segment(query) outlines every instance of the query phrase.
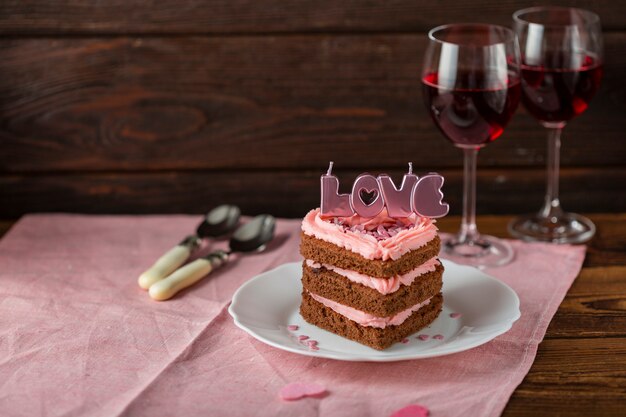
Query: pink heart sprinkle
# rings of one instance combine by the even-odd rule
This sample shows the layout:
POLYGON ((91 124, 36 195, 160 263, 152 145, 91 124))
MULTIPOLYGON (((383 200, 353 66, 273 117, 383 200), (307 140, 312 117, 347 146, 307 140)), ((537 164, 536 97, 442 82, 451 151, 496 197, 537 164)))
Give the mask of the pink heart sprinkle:
POLYGON ((297 400, 306 397, 319 396, 325 393, 326 389, 321 385, 313 383, 301 383, 297 382, 295 383, 291 383, 285 386, 281 389, 279 394, 281 399, 288 401, 297 400))
POLYGON ((288 330, 293 331, 297 331, 299 328, 299 326, 295 325, 288 325, 287 328, 288 330))
POLYGON ((400 342, 404 344, 409 343, 409 339, 407 338, 405 338, 400 342))
POLYGON ((319 349, 320 348, 315 345, 312 345, 310 346, 309 347, 310 350, 318 351, 319 349))
POLYGON ((436 334, 438 335, 434 335, 433 338, 434 339, 439 340, 443 340, 444 338, 444 336, 440 334, 436 334))
POLYGON ((451 313, 450 316, 452 318, 459 318, 463 315, 461 313, 453 312, 455 313, 451 313))
POLYGON ((309 339, 309 336, 304 335, 300 335, 299 337, 298 335, 298 340, 303 341, 309 339))
POLYGON ((402 408, 394 412, 390 417, 428 417, 429 411, 427 408, 417 404, 413 404, 402 408))
POLYGON ((419 340, 425 341, 429 339, 429 335, 424 334, 420 334, 418 337, 419 340))

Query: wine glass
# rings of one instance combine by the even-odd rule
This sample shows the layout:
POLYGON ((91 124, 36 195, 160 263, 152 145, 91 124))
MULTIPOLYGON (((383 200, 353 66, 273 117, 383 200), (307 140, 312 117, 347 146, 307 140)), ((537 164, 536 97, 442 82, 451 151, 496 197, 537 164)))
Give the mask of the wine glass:
POLYGON ((442 245, 444 256, 456 262, 480 267, 507 264, 513 257, 513 251, 509 244, 494 237, 479 234, 475 221, 476 177, 476 164, 478 150, 501 136, 517 107, 520 97, 519 64, 520 55, 517 40, 513 31, 501 26, 478 24, 451 24, 434 28, 428 33, 429 43, 425 56, 422 77, 423 97, 427 108, 438 129, 456 146, 464 151, 464 183, 462 224, 459 232, 453 237, 444 241, 442 245))
POLYGON ((593 13, 580 9, 557 7, 534 7, 515 12, 513 16, 514 28, 518 36, 522 55, 521 68, 522 102, 529 113, 548 129, 547 188, 543 206, 538 212, 515 219, 509 225, 509 230, 512 235, 523 240, 562 243, 580 243, 591 239, 595 232, 595 225, 587 218, 578 214, 563 212, 559 198, 559 174, 560 138, 562 130, 568 121, 585 111, 598 88, 602 77, 602 36, 599 17, 593 13))

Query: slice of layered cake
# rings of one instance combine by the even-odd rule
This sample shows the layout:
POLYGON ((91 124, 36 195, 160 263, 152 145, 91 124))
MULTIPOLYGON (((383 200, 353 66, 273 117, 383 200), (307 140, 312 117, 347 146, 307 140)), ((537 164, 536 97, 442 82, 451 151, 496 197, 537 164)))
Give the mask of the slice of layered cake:
POLYGON ((300 251, 304 258, 302 282, 303 288, 300 312, 306 321, 319 327, 379 350, 386 348, 433 322, 442 310, 443 299, 441 294, 443 267, 437 257, 439 252, 440 242, 433 220, 413 213, 405 218, 390 218, 386 208, 374 217, 366 218, 356 214, 346 217, 334 217, 322 216, 319 208, 309 212, 303 220, 300 251))

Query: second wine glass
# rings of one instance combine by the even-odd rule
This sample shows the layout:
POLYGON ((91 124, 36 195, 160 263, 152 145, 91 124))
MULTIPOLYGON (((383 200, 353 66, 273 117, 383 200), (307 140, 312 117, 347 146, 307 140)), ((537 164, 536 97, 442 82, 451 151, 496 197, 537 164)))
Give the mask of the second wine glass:
POLYGON ((590 240, 595 233, 595 226, 591 220, 581 215, 564 211, 561 207, 559 195, 559 173, 561 138, 561 131, 570 120, 584 112, 598 89, 603 73, 602 34, 599 17, 594 13, 581 9, 557 7, 534 7, 514 13, 514 28, 521 42, 522 58, 521 74, 522 100, 528 112, 548 130, 547 184, 543 207, 538 212, 518 218, 509 225, 509 231, 515 237, 530 241, 541 241, 557 243, 581 243, 590 240))
POLYGON ((510 29, 501 26, 477 24, 449 24, 432 29, 429 33, 429 44, 425 55, 422 76, 423 97, 427 108, 435 124, 448 140, 464 151, 464 184, 462 225, 458 234, 442 243, 444 256, 456 262, 480 267, 502 265, 510 262, 513 257, 513 250, 506 242, 491 236, 482 235, 478 232, 475 215, 476 195, 476 167, 478 150, 500 137, 515 111, 520 100, 519 48, 515 35, 510 29))

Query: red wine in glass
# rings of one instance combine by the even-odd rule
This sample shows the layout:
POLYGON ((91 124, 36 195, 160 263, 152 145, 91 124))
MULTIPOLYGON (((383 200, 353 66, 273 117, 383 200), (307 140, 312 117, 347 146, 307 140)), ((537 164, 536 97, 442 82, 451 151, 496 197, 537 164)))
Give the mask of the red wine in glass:
POLYGON ((525 215, 513 220, 509 225, 509 231, 513 236, 526 240, 559 243, 580 243, 588 241, 595 233, 595 226, 591 220, 579 214, 563 211, 559 196, 559 176, 561 133, 569 121, 584 112, 598 89, 602 78, 603 46, 600 19, 596 14, 582 9, 550 6, 522 9, 513 14, 513 25, 521 45, 521 58, 520 71, 522 90, 522 101, 529 114, 538 120, 548 131, 546 195, 539 212, 525 215))
MULTIPOLYGON (((507 84, 493 88, 446 88, 439 86, 438 72, 431 72, 424 76, 422 82, 423 96, 425 103, 437 127, 441 130, 445 137, 459 147, 481 147, 499 137, 515 112, 520 97, 520 83, 517 77, 511 75, 507 84)), ((457 79, 478 80, 484 78, 481 74, 459 73, 457 79)), ((483 84, 479 81, 477 85, 483 84)))
POLYGON ((598 59, 588 55, 580 56, 580 65, 570 69, 567 64, 571 62, 573 58, 561 53, 552 53, 545 59, 549 66, 533 66, 521 64, 522 88, 522 102, 529 113, 541 122, 552 123, 565 122, 584 112, 587 108, 589 103, 599 87, 603 72, 603 68, 598 59))
POLYGON ((501 136, 517 107, 521 94, 519 45, 514 32, 507 28, 491 25, 462 23, 439 26, 428 32, 429 39, 421 75, 423 99, 427 110, 437 127, 450 142, 463 151, 464 159, 463 190, 463 213, 460 230, 456 235, 442 238, 442 256, 458 263, 480 267, 504 265, 513 259, 514 249, 506 242, 495 237, 479 233, 476 223, 476 176, 477 156, 479 149, 501 136))

